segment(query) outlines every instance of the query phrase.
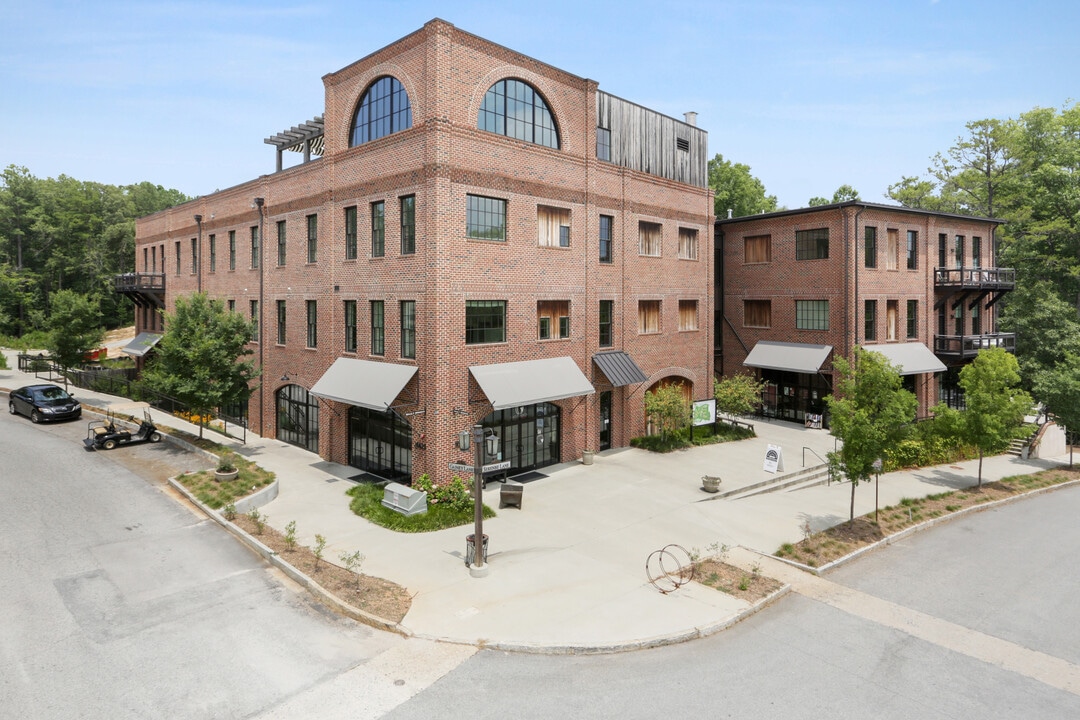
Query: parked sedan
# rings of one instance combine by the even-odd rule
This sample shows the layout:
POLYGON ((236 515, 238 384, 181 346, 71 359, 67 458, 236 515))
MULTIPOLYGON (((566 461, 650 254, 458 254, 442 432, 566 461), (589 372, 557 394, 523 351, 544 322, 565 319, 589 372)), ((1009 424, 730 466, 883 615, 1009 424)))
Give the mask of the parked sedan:
POLYGON ((14 414, 25 414, 34 423, 50 420, 78 419, 81 415, 81 404, 62 388, 52 384, 41 384, 23 387, 11 392, 9 399, 9 413, 14 414))

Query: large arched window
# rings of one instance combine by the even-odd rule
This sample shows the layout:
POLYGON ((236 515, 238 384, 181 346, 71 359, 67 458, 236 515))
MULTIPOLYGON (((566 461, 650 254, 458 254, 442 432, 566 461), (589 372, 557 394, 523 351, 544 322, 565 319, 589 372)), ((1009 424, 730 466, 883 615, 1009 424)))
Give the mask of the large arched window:
POLYGON ((350 136, 350 146, 356 146, 411 127, 412 121, 411 107, 407 93, 402 85, 397 79, 390 76, 384 76, 372 83, 362 97, 354 116, 350 136))
POLYGON ((486 94, 479 112, 478 123, 479 129, 553 148, 559 148, 558 132, 551 113, 542 97, 532 86, 520 80, 504 79, 495 83, 486 94))

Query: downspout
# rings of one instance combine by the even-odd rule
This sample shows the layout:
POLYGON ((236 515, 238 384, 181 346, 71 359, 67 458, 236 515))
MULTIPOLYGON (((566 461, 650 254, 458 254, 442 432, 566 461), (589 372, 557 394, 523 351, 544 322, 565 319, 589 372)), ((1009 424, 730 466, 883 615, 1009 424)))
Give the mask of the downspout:
POLYGON ((866 207, 861 205, 855 214, 854 219, 854 307, 853 311, 854 319, 854 344, 858 346, 859 325, 858 321, 859 311, 859 281, 858 258, 858 223, 859 217, 866 207))
MULTIPOLYGON (((259 266, 259 287, 258 316, 257 320, 259 337, 259 367, 261 373, 264 367, 264 352, 265 342, 263 322, 264 310, 264 250, 263 245, 264 197, 255 197, 254 201, 259 217, 259 236, 258 240, 259 254, 258 260, 259 266)), ((265 390, 265 385, 260 382, 259 399, 259 436, 265 436, 264 418, 265 390)))
POLYGON ((714 373, 724 376, 723 326, 718 320, 725 318, 724 279, 724 268, 725 234, 722 228, 715 226, 714 240, 716 244, 714 251, 715 299, 714 333, 716 333, 716 344, 720 351, 720 368, 715 368, 715 361, 716 350, 714 346, 714 373))
POLYGON ((195 262, 196 262, 197 278, 197 292, 202 293, 202 225, 203 217, 200 213, 193 216, 198 226, 198 237, 195 262))

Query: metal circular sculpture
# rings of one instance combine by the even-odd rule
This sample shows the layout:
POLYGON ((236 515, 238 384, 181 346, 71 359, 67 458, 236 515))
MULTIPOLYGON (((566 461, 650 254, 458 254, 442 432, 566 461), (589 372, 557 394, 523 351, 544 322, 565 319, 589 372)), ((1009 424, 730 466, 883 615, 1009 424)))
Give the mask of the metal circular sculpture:
POLYGON ((666 594, 674 591, 694 578, 694 565, 688 550, 676 544, 670 544, 649 554, 646 563, 646 572, 649 580, 661 593, 666 594))

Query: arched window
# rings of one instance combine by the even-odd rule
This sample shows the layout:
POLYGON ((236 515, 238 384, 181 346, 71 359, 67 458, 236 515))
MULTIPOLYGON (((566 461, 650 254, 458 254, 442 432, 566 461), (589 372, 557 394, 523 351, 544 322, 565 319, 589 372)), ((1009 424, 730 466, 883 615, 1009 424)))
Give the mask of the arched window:
POLYGON ((407 93, 402 85, 397 79, 390 76, 384 76, 372 83, 362 97, 353 120, 350 136, 350 146, 356 146, 411 127, 412 121, 411 107, 407 93))
POLYGON ((479 129, 557 149, 559 145, 558 132, 551 113, 542 97, 532 86, 520 80, 504 79, 495 83, 486 94, 479 112, 478 123, 479 129))

